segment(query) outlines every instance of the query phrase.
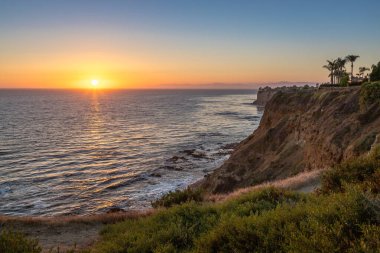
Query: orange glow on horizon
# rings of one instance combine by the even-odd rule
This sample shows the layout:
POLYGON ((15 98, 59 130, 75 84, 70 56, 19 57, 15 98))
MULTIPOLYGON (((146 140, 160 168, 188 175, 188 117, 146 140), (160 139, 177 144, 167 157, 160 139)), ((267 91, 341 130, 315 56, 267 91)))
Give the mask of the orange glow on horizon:
MULTIPOLYGON (((0 76, 0 88, 30 88, 63 89, 129 89, 192 88, 202 88, 203 84, 221 83, 220 88, 225 88, 222 84, 231 84, 232 89, 234 84, 261 83, 283 81, 305 81, 312 80, 323 81, 314 74, 314 79, 308 77, 313 75, 313 73, 304 73, 304 77, 295 76, 296 72, 290 71, 279 75, 277 71, 272 72, 263 70, 257 71, 253 74, 236 71, 235 73, 231 72, 229 73, 210 70, 210 71, 187 72, 186 70, 168 71, 155 71, 146 69, 137 71, 117 70, 116 71, 95 69, 94 71, 66 70, 62 70, 30 69, 21 71, 12 69, 13 70, 3 71, 3 75, 0 76), (95 75, 87 73, 89 72, 97 73, 95 75)), ((217 84, 214 88, 218 88, 217 84)))
POLYGON ((199 62, 189 58, 168 58, 167 60, 152 56, 139 57, 131 54, 127 56, 112 51, 100 55, 76 52, 71 53, 65 52, 56 56, 49 56, 43 57, 37 61, 32 55, 27 55, 14 61, 6 61, 0 58, 0 88, 37 88, 60 89, 151 89, 170 88, 202 88, 202 84, 211 84, 215 83, 230 84, 229 88, 234 88, 234 84, 261 83, 283 81, 315 81, 320 82, 324 81, 326 74, 317 61, 307 62, 316 65, 307 70, 299 71, 296 66, 290 65, 286 62, 275 61, 245 62, 240 63, 205 59, 199 62), (92 80, 98 80, 98 85, 91 84, 92 80))

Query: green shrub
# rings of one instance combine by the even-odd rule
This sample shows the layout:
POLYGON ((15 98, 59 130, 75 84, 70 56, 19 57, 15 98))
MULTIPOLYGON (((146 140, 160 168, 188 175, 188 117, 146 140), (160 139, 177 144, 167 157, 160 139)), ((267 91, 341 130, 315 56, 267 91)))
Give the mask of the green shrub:
MULTIPOLYGON (((307 217, 299 222, 292 223, 288 223, 285 230, 287 235, 285 250, 292 252, 343 252, 352 251, 360 245, 362 241, 367 241, 363 236, 363 226, 369 225, 379 227, 377 218, 379 214, 375 202, 362 193, 360 189, 350 184, 350 190, 343 194, 332 194, 324 198, 318 198, 318 201, 310 205, 305 206, 305 209, 307 217)), ((378 248, 380 244, 376 244, 378 248)))
MULTIPOLYGON (((351 189, 340 193, 332 193, 328 195, 310 195, 297 198, 291 197, 274 206, 259 204, 259 210, 244 210, 248 202, 254 205, 255 201, 247 199, 239 204, 237 200, 223 204, 203 204, 189 203, 162 210, 150 217, 127 221, 107 227, 102 233, 103 240, 93 247, 93 252, 113 252, 117 253, 126 252, 288 252, 371 252, 380 247, 378 232, 380 225, 378 218, 380 214, 379 208, 373 200, 363 193, 360 187, 349 185, 351 189)), ((270 196, 274 192, 270 194, 257 193, 252 195, 259 203, 265 195, 270 196)))
POLYGON ((294 192, 281 190, 276 188, 270 187, 272 188, 266 188, 258 191, 254 191, 243 195, 239 197, 226 202, 220 205, 222 212, 228 214, 232 214, 235 216, 247 216, 255 214, 259 214, 266 211, 274 209, 280 204, 285 203, 295 203, 306 199, 305 195, 294 192))
POLYGON ((27 238, 24 234, 10 230, 4 229, 0 232, 0 252, 3 253, 37 253, 41 252, 41 248, 40 248, 37 240, 27 238))
POLYGON ((299 194, 273 188, 269 188, 259 191, 253 192, 227 202, 218 204, 196 203, 194 202, 177 205, 167 209, 162 209, 155 214, 149 217, 136 220, 130 220, 107 227, 102 233, 103 239, 95 248, 95 252, 174 252, 190 250, 194 249, 194 243, 206 233, 214 227, 225 220, 228 220, 234 217, 245 217, 262 213, 266 211, 274 209, 282 203, 294 203, 305 198, 305 196, 299 194))
POLYGON ((194 190, 190 188, 188 188, 184 190, 177 190, 173 192, 170 192, 166 194, 159 199, 151 203, 154 208, 163 207, 167 207, 165 208, 171 207, 171 206, 180 204, 193 201, 195 202, 199 202, 203 201, 203 194, 202 190, 198 189, 194 190))
POLYGON ((372 81, 380 81, 380 62, 378 62, 377 65, 372 65, 372 72, 369 74, 371 82, 372 81))
POLYGON ((360 228, 362 235, 359 242, 356 246, 352 252, 378 252, 380 247, 380 226, 378 225, 361 225, 360 228))
POLYGON ((195 252, 312 252, 343 252, 361 247, 362 242, 366 242, 369 248, 375 248, 380 246, 379 241, 368 236, 378 230, 377 213, 373 203, 362 194, 360 190, 355 189, 349 192, 322 196, 311 197, 309 201, 296 204, 284 204, 275 209, 259 215, 253 215, 246 217, 235 217, 225 220, 198 240, 195 252), (366 235, 365 229, 369 230, 366 235))
POLYGON ((322 177, 321 187, 321 191, 325 193, 341 191, 344 190, 344 184, 352 183, 356 184, 360 184, 364 188, 376 193, 380 192, 380 146, 378 146, 369 154, 343 163, 338 165, 334 167, 330 170, 324 173, 322 177))
POLYGON ((348 86, 349 82, 349 76, 350 75, 346 74, 340 79, 339 85, 342 86, 348 86))
POLYGON ((182 205, 178 205, 168 209, 163 209, 156 214, 149 217, 137 220, 130 220, 107 227, 102 233, 104 240, 96 248, 96 252, 108 252, 112 253, 125 252, 176 252, 180 250, 187 250, 193 247, 194 238, 208 230, 217 222, 219 215, 216 209, 209 207, 203 207, 193 203, 187 203, 182 205))
POLYGON ((377 102, 380 102, 380 82, 372 82, 370 83, 366 83, 361 86, 360 97, 360 104, 361 108, 365 108, 369 105, 373 104, 377 102))

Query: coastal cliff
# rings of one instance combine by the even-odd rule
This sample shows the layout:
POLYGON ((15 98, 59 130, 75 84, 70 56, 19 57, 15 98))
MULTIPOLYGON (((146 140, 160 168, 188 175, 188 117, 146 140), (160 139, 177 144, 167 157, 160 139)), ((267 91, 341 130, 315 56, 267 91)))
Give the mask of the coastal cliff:
MULTIPOLYGON (((291 87, 287 86, 272 88, 268 86, 264 87, 260 87, 257 93, 257 98, 253 103, 254 105, 261 106, 265 106, 276 93, 280 92, 287 93, 291 93, 297 91, 298 89, 299 91, 300 87, 294 86, 291 87)), ((305 86, 300 89, 302 89, 306 89, 304 90, 310 89, 314 89, 314 87, 309 86, 305 86)))
POLYGON ((380 142, 380 108, 378 100, 370 102, 364 105, 360 100, 361 92, 360 87, 354 88, 328 88, 324 89, 304 88, 271 91, 267 90, 267 94, 274 93, 266 105, 264 114, 259 127, 253 134, 239 144, 228 160, 219 168, 205 178, 198 184, 208 192, 219 193, 229 192, 239 188, 255 185, 267 181, 287 178, 301 172, 327 168, 352 157, 358 156, 369 151, 375 144, 380 142))

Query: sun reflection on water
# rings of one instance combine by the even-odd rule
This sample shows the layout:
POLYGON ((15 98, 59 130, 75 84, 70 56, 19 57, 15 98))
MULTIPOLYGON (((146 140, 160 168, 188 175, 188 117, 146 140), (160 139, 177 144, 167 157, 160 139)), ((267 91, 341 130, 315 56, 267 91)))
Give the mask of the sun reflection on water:
POLYGON ((12 92, 4 95, 0 93, 0 114, 4 115, 0 123, 0 148, 4 152, 3 157, 8 159, 0 159, 0 167, 8 169, 0 170, 0 213, 4 214, 55 215, 103 212, 112 207, 131 209, 147 207, 154 198, 166 191, 172 190, 202 177, 225 157, 224 152, 219 152, 225 144, 231 143, 246 137, 258 123, 261 116, 250 103, 252 95, 241 92, 237 94, 214 92, 210 93, 187 91, 132 91, 88 90, 79 91, 40 91, 24 93, 12 92), (204 159, 192 157, 191 153, 195 148, 206 155, 204 159))

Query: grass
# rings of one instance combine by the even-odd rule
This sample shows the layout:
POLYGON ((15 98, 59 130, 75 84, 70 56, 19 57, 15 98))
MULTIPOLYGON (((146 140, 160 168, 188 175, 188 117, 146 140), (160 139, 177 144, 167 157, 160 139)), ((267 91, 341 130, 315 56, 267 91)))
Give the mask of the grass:
POLYGON ((201 204, 193 202, 177 205, 167 209, 162 209, 155 214, 146 218, 135 220, 130 220, 107 227, 102 233, 103 241, 96 245, 93 250, 95 252, 182 252, 190 251, 196 248, 198 240, 211 231, 221 223, 232 219, 235 217, 245 217, 256 214, 257 215, 267 211, 275 209, 280 203, 294 203, 303 200, 303 195, 295 193, 279 190, 274 188, 269 188, 259 191, 250 193, 240 198, 218 204, 201 204))
POLYGON ((294 203, 284 203, 271 210, 258 214, 246 216, 234 216, 221 222, 198 240, 194 252, 342 252, 351 250, 355 253, 357 249, 366 248, 374 250, 370 245, 380 246, 380 237, 368 238, 363 238, 364 229, 373 228, 379 229, 379 225, 376 220, 377 214, 374 206, 375 204, 358 190, 354 189, 344 194, 333 194, 326 196, 309 196, 306 201, 294 203))
POLYGON ((19 232, 16 232, 11 230, 3 229, 0 233, 0 252, 5 253, 40 253, 42 248, 38 245, 38 241, 33 239, 28 238, 23 234, 19 232))
MULTIPOLYGON (((305 199, 299 197, 287 199, 285 194, 284 199, 272 202, 268 199, 258 199, 250 201, 236 203, 233 209, 222 207, 216 208, 187 204, 168 210, 148 219, 120 224, 110 227, 103 232, 103 241, 94 247, 94 252, 317 252, 329 252, 352 251, 373 252, 380 246, 379 225, 376 219, 378 215, 375 208, 375 204, 359 190, 355 189, 345 193, 337 193, 326 196, 310 197, 305 199)), ((273 198, 273 193, 266 191, 259 192, 273 198)))

